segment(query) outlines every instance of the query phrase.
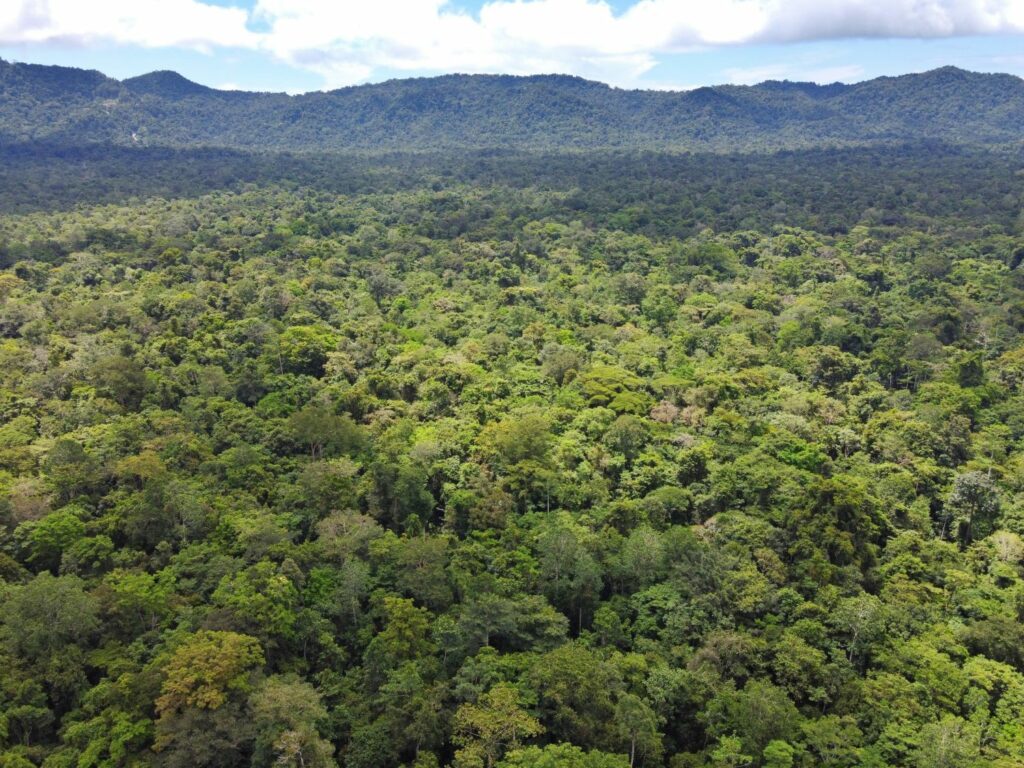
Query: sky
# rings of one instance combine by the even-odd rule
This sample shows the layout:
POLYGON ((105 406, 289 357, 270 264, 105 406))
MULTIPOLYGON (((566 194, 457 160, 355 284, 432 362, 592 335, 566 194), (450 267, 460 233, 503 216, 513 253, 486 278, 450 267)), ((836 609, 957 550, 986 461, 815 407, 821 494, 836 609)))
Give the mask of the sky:
POLYGON ((121 79, 160 69, 172 69, 197 82, 219 88, 298 93, 406 77, 451 73, 574 74, 625 88, 682 89, 722 83, 750 84, 769 79, 854 82, 882 75, 896 75, 950 65, 983 72, 1007 72, 1024 76, 1024 0, 367 0, 0 0, 0 58, 12 61, 84 67, 121 79))

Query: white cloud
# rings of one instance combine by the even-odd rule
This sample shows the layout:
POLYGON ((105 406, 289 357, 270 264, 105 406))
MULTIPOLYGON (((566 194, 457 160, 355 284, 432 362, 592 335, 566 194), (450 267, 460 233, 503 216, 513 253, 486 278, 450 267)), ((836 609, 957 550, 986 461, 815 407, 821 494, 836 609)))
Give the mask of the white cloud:
MULTIPOLYGON (((0 44, 54 42, 85 44, 100 40, 154 47, 241 47, 266 51, 278 59, 319 74, 330 87, 363 81, 387 72, 439 71, 532 73, 569 72, 624 85, 633 84, 656 65, 659 55, 712 46, 865 37, 925 38, 1024 32, 1024 0, 639 0, 619 14, 604 0, 487 0, 474 16, 442 0, 257 0, 253 11, 191 0, 0 0, 0 44)), ((766 76, 789 76, 785 66, 763 71, 766 76)), ((755 74, 738 71, 731 75, 737 82, 749 80, 755 74)), ((844 79, 850 75, 845 69, 836 76, 822 71, 823 79, 844 79)))
POLYGON ((1024 2, 1020 0, 863 0, 844 0, 840 2, 823 2, 819 0, 790 0, 779 3, 769 25, 763 30, 762 39, 780 42, 799 41, 812 39, 905 37, 910 38, 934 38, 1024 31, 1024 2))
MULTIPOLYGON (((756 43, 778 43, 852 37, 931 37, 1024 32, 1024 0, 640 0, 618 15, 605 0, 488 0, 474 17, 441 0, 359 2, 355 0, 258 0, 255 15, 269 29, 263 43, 280 59, 319 72, 329 86, 357 82, 379 71, 440 71, 532 73, 569 72, 628 86, 656 65, 658 55, 702 47, 756 43)), ((820 71, 823 80, 849 79, 852 70, 820 71)), ((789 76, 794 73, 782 67, 775 76, 789 76)))
POLYGON ((213 6, 190 0, 5 0, 0 5, 0 44, 59 43, 84 46, 101 41, 155 47, 183 47, 201 49, 228 46, 252 47, 258 44, 258 37, 246 28, 248 14, 244 9, 213 6))

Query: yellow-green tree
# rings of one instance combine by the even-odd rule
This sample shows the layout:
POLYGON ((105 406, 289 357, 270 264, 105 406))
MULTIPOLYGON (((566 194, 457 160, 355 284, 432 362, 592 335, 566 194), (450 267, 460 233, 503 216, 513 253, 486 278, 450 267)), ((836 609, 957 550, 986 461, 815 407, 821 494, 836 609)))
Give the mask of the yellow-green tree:
POLYGON ((481 766, 492 768, 507 748, 516 748, 523 739, 528 739, 541 733, 543 729, 539 722, 522 707, 518 690, 509 683, 499 683, 481 697, 477 704, 463 704, 455 714, 453 742, 461 748, 457 751, 455 765, 459 768, 477 768, 481 766))

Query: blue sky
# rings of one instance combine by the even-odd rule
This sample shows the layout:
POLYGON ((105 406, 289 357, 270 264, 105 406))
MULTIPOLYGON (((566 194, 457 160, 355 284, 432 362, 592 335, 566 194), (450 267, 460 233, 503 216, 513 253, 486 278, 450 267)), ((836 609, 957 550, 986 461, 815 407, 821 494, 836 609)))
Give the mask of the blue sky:
POLYGON ((1024 0, 570 0, 375 0, 371 3, 342 0, 4 0, 0 5, 0 57, 10 60, 95 68, 120 79, 158 69, 173 69, 198 82, 215 87, 300 92, 403 77, 455 72, 572 73, 624 87, 678 88, 779 79, 852 82, 878 76, 921 71, 948 64, 979 71, 1000 71, 1024 75, 1024 0))

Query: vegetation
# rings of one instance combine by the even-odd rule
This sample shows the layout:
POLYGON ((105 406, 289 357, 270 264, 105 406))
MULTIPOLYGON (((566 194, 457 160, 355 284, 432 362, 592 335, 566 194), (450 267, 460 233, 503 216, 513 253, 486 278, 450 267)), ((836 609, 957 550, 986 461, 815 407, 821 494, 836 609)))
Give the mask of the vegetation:
POLYGON ((633 766, 1009 766, 1023 760, 1024 453, 1022 240, 1014 217, 965 212, 885 223, 870 214, 840 233, 791 228, 696 230, 667 218, 649 229, 601 204, 594 186, 574 193, 458 183, 345 196, 277 187, 2 218, 2 520, 3 765, 633 766))
MULTIPOLYGON (((321 768, 1008 768, 1024 764, 1024 183, 1019 154, 934 143, 753 154, 414 152, 374 155, 249 153, 215 149, 29 143, 3 147, 0 189, 0 768, 281 767, 321 768)), ((80 72, 80 89, 112 98, 227 98, 165 76, 117 84, 80 72)))
POLYGON ((768 230, 775 226, 798 227, 828 234, 842 233, 859 224, 930 228, 938 218, 948 227, 956 224, 965 238, 982 227, 1013 228, 1019 225, 1024 153, 994 152, 936 143, 914 143, 888 147, 820 149, 769 154, 557 153, 531 152, 390 153, 385 155, 257 153, 213 149, 123 148, 101 145, 78 147, 37 144, 0 149, 0 211, 62 210, 86 203, 120 203, 132 199, 194 197, 213 191, 243 192, 267 186, 351 196, 418 192, 419 207, 390 210, 390 221, 413 225, 429 237, 514 238, 524 218, 553 220, 661 237, 688 237, 703 231, 768 230), (532 194, 509 195, 509 190, 524 190, 532 194))
POLYGON ((119 82, 94 71, 0 62, 0 145, 44 141, 70 145, 95 142, 129 146, 204 146, 284 150, 422 150, 459 148, 576 149, 613 148, 706 151, 773 150, 937 140, 964 145, 1020 145, 1020 126, 1024 121, 1024 82, 1015 76, 972 73, 947 67, 916 75, 877 79, 853 85, 769 82, 754 86, 719 86, 683 92, 627 91, 569 76, 512 77, 454 75, 389 82, 297 96, 213 90, 191 82, 172 72, 157 72, 119 82))

